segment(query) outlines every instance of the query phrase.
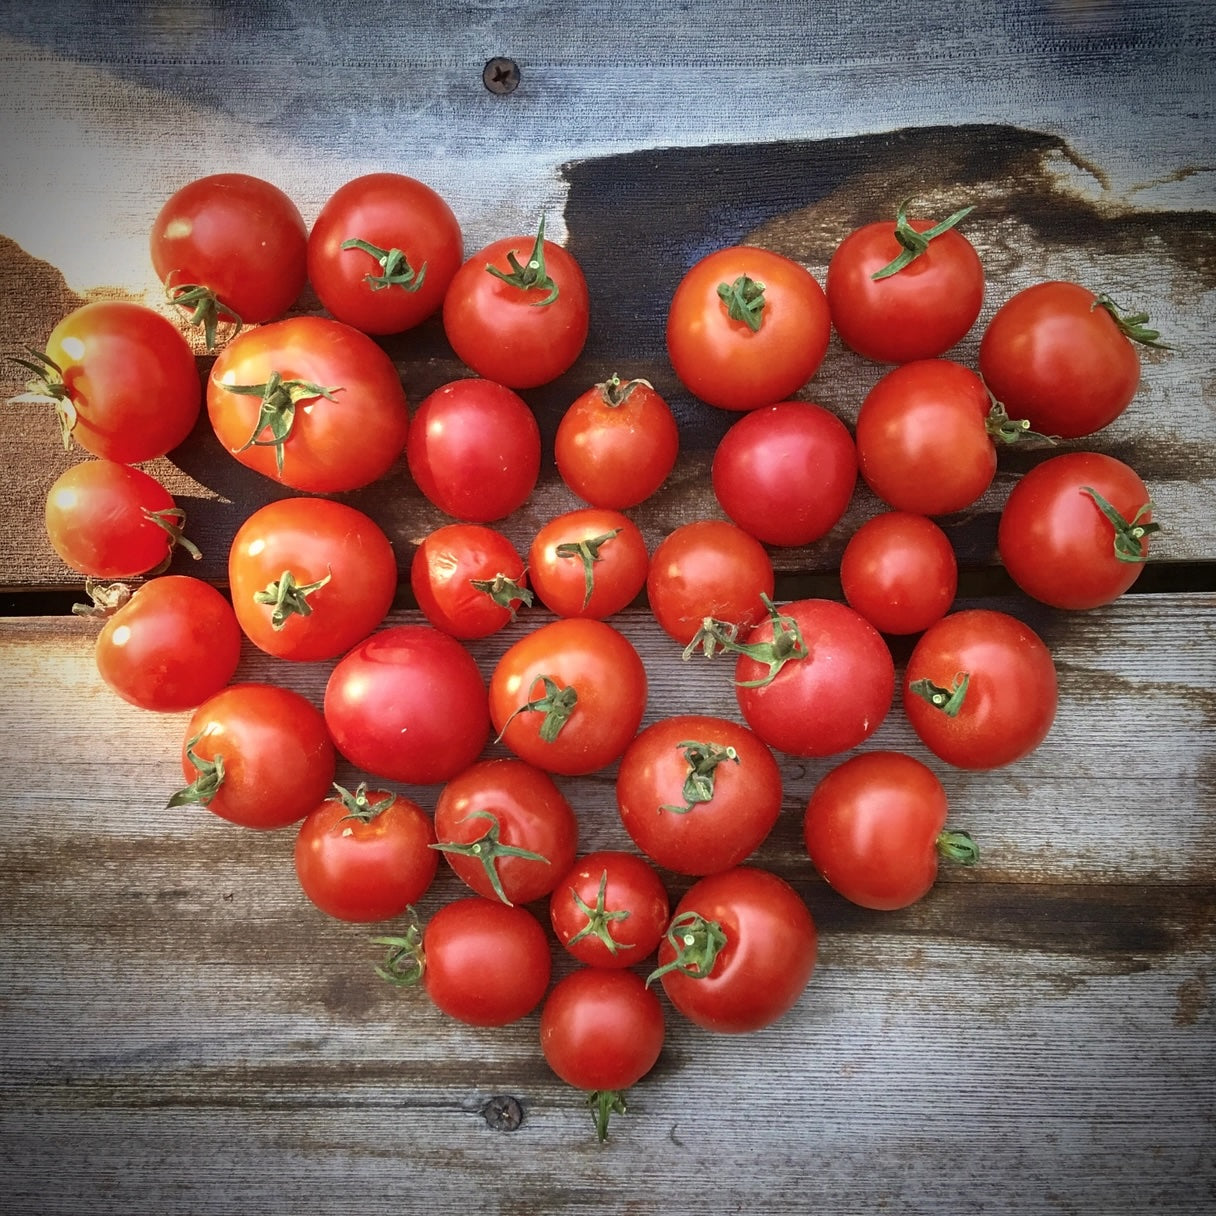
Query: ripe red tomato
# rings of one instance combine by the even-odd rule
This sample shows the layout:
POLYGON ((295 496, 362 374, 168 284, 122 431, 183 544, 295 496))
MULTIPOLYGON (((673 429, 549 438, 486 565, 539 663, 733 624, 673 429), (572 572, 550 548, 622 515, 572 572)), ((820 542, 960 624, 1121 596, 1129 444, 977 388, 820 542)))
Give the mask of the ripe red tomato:
POLYGON ((339 657, 379 626, 391 606, 397 587, 397 565, 390 541, 378 525, 361 511, 331 499, 291 497, 273 501, 252 513, 237 530, 230 549, 228 571, 233 604, 241 628, 254 644, 270 655, 297 661, 312 661, 339 657))
POLYGON ((927 766, 909 755, 891 751, 871 751, 854 756, 829 771, 813 790, 804 815, 804 840, 812 863, 833 889, 856 905, 878 910, 892 910, 908 906, 925 896, 936 880, 940 855, 968 866, 978 860, 978 852, 968 834, 944 829, 949 808, 943 785, 927 766))
POLYGON ((193 353, 182 335, 165 317, 142 305, 123 301, 97 301, 74 309, 54 327, 44 353, 30 351, 31 359, 15 359, 35 376, 28 386, 31 396, 55 403, 66 449, 73 439, 94 456, 123 463, 138 463, 158 458, 180 445, 191 433, 201 410, 202 386, 193 353))
POLYGON ((307 243, 307 275, 321 302, 333 317, 369 334, 395 334, 413 328, 439 310, 448 287, 463 259, 463 240, 459 222, 447 202, 427 184, 406 175, 390 172, 374 172, 346 181, 327 200, 313 224, 307 243))
POLYGON ((770 871, 744 866, 698 879, 678 903, 667 934, 658 950, 658 966, 649 979, 660 978, 669 1000, 685 1017, 707 1030, 720 1033, 744 1033, 767 1027, 794 1006, 807 986, 816 964, 818 933, 806 903, 790 885, 770 871))
POLYGON ((300 315, 245 331, 231 340, 215 361, 207 387, 207 406, 212 425, 222 445, 241 463, 284 485, 316 495, 353 490, 377 480, 392 467, 405 446, 409 422, 406 398, 393 361, 370 337, 333 319, 300 315))
POLYGON ((686 388, 701 400, 719 408, 744 411, 786 400, 811 379, 824 359, 830 336, 829 308, 823 290, 812 274, 798 263, 769 249, 740 245, 714 251, 689 268, 677 286, 669 310, 666 331, 668 353, 675 372, 686 388))
POLYGON ((340 920, 361 923, 377 922, 400 916, 428 891, 437 871, 439 857, 432 847, 436 836, 430 818, 418 804, 402 795, 382 790, 369 791, 364 783, 353 792, 335 785, 336 793, 310 812, 301 823, 294 846, 294 866, 300 886, 307 898, 325 914, 340 920))
POLYGON ((581 266, 565 248, 545 239, 543 217, 536 237, 516 236, 497 240, 468 259, 456 273, 445 296, 442 315, 446 336, 456 355, 478 375, 514 389, 531 388, 548 383, 569 369, 582 351, 589 329, 589 294, 581 266))
POLYGON ((1133 469, 1113 457, 1093 452, 1071 452, 1050 458, 1025 473, 1010 493, 1002 511, 998 532, 998 547, 1003 563, 1018 587, 1035 599, 1061 609, 1089 609, 1113 601, 1129 589, 1141 573, 1148 555, 1149 536, 1160 527, 1152 521, 1152 504, 1147 487, 1133 469))
POLYGON ((505 758, 480 761, 461 771, 445 785, 436 802, 434 818, 437 846, 457 876, 479 895, 509 903, 527 903, 549 895, 573 863, 577 851, 578 823, 571 805, 547 773, 518 759, 505 758))
POLYGON ((969 240, 954 226, 973 209, 964 208, 938 223, 925 219, 907 219, 908 199, 899 207, 895 221, 885 220, 863 225, 844 238, 829 261, 825 289, 833 323, 842 343, 864 357, 880 363, 902 363, 940 356, 960 341, 978 318, 984 298, 984 273, 980 258, 969 240))
POLYGON ((426 499, 447 514, 463 521, 487 523, 508 516, 526 502, 535 486, 541 466, 541 436, 535 416, 522 398, 504 385, 487 379, 469 378, 445 384, 427 396, 420 404, 411 421, 406 454, 411 475, 426 499))
POLYGON ((939 759, 962 769, 983 770, 1004 766, 1026 756, 1044 740, 1054 720, 1058 696, 1056 673, 1048 648, 1031 628, 1007 613, 986 609, 968 609, 948 614, 921 635, 906 665, 903 692, 904 711, 918 737, 939 759))
POLYGON ((169 807, 200 804, 223 819, 253 829, 272 830, 296 823, 323 801, 334 779, 336 763, 335 750, 321 713, 303 695, 279 686, 255 682, 231 684, 196 708, 187 723, 182 752, 182 772, 190 784, 172 796, 169 807))
POLYGON ((679 429, 667 402, 646 379, 622 381, 617 374, 585 391, 570 405, 559 422, 554 441, 554 458, 561 479, 574 493, 594 507, 622 510, 640 503, 659 490, 675 466, 679 447, 679 429))
POLYGON ((957 560, 949 539, 939 526, 926 516, 891 510, 866 520, 851 536, 842 554, 840 570, 842 589, 847 602, 881 632, 896 635, 918 634, 945 615, 955 599, 958 580, 957 560))
POLYGON ((500 658, 488 682, 491 722, 504 744, 519 757, 547 771, 567 775, 589 774, 619 759, 638 728, 647 704, 647 678, 643 663, 632 643, 612 626, 592 619, 566 618, 544 624, 513 643, 500 658))
POLYGON ((449 780, 475 760, 486 744, 489 727, 485 683, 472 656, 458 641, 426 624, 401 624, 373 633, 338 661, 328 679, 324 700, 324 716, 339 751, 353 764, 370 774, 403 783, 434 784, 449 780))
POLYGON ((764 543, 779 546, 799 546, 819 539, 840 521, 852 497, 857 475, 857 451, 845 424, 824 408, 809 402, 787 401, 750 412, 731 427, 719 442, 712 464, 713 489, 720 505, 736 524, 764 543))
POLYGON ((617 804, 623 825, 635 844, 656 863, 679 874, 702 875, 732 868, 747 859, 767 837, 780 816, 783 790, 780 768, 766 744, 746 726, 727 719, 704 715, 680 714, 661 719, 640 731, 621 757, 616 783, 617 804))

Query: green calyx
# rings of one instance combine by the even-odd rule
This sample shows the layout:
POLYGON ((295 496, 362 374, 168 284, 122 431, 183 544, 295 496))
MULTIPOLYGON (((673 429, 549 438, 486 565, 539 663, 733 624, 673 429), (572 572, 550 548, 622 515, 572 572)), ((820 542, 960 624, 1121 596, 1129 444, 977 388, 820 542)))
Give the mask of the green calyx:
POLYGON ((411 293, 418 291, 424 284, 427 266, 425 262, 416 272, 410 264, 407 255, 396 247, 386 250, 359 238, 350 238, 340 244, 342 250, 359 250, 371 256, 381 269, 379 274, 367 273, 364 278, 374 292, 393 287, 399 287, 411 293))
POLYGON ((484 834, 472 842, 436 842, 429 847, 448 854, 470 857, 480 862, 496 895, 502 903, 510 905, 511 901, 506 894, 497 868, 500 860, 505 857, 510 857, 550 864, 549 859, 537 852, 502 843, 500 837, 501 828, 497 818, 493 813, 483 810, 473 810, 464 819, 483 819, 490 823, 484 834))
POLYGON ((513 250, 506 254, 512 271, 507 272, 490 264, 485 265, 486 271, 503 282, 522 291, 542 291, 546 293, 545 297, 532 303, 537 307, 544 307, 556 301, 559 295, 559 288, 548 274, 545 263, 544 237, 545 219, 542 214, 538 228, 538 232, 526 263, 521 264, 513 250))
POLYGON ((1056 438, 1032 431, 1029 419, 1011 419, 1004 404, 996 399, 991 390, 987 389, 990 405, 985 421, 985 428, 990 438, 997 442, 1008 446, 1028 440, 1038 440, 1055 446, 1056 438))
POLYGON ((1171 349, 1168 345, 1160 341, 1160 332, 1148 326, 1150 315, 1146 312, 1127 312, 1105 293, 1097 293, 1090 310, 1101 307, 1111 316, 1122 333, 1131 340, 1143 345, 1165 350, 1171 349))
POLYGON ((532 698, 511 713, 495 741, 500 741, 512 721, 520 714, 526 712, 539 712, 544 715, 538 734, 543 742, 554 742, 573 712, 578 700, 577 690, 573 686, 561 687, 550 676, 541 675, 533 682, 532 689, 539 681, 544 689, 544 696, 532 698))
POLYGON ((370 939, 372 944, 388 947, 383 963, 375 966, 375 973, 385 981, 399 987, 414 987, 422 980, 425 970, 425 956, 422 946, 422 931, 417 921, 415 911, 411 907, 407 912, 410 920, 404 934, 400 935, 374 937, 370 939))
POLYGON ((365 824, 370 823, 380 814, 391 806, 395 800, 394 794, 388 793, 381 799, 374 803, 369 800, 367 782, 361 782, 353 792, 335 782, 333 787, 347 812, 339 822, 350 819, 356 820, 365 824))
POLYGON ((737 686, 743 688, 760 687, 771 683, 787 662, 808 658, 810 653, 795 618, 780 613, 769 596, 762 592, 759 596, 772 621, 773 636, 771 640, 751 643, 738 641, 738 626, 721 622, 711 617, 704 618, 701 627, 684 649, 683 658, 687 659, 698 649, 711 658, 721 650, 747 656, 768 669, 765 675, 753 681, 737 681, 737 686))
POLYGON ((22 367, 33 377, 26 385, 27 392, 11 399, 18 402, 50 402, 55 408, 65 452, 71 449, 72 433, 78 418, 77 411, 63 378, 62 368, 45 353, 28 346, 24 349, 30 358, 10 356, 11 361, 22 367))
POLYGON ((979 860, 979 848, 970 834, 960 830, 942 830, 936 841, 936 849, 941 856, 954 863, 965 866, 975 865, 979 860))
POLYGON ((1116 559, 1124 563, 1144 563, 1147 559, 1146 538, 1153 533, 1160 531, 1160 525, 1144 518, 1151 513, 1153 506, 1151 501, 1141 506, 1130 521, 1124 518, 1112 504, 1092 487, 1081 487, 1080 491, 1091 498, 1114 529, 1113 551, 1116 559))
POLYGON ((911 682, 908 690, 951 718, 957 717, 964 703, 970 678, 969 673, 957 673, 951 688, 944 688, 935 684, 927 678, 911 682))
POLYGON ((609 872, 605 869, 600 876, 595 903, 592 907, 572 887, 571 896, 579 910, 586 918, 586 924, 565 943, 568 947, 592 936, 598 938, 612 955, 616 955, 621 947, 632 949, 632 943, 619 942, 612 934, 609 927, 611 923, 626 920, 630 914, 627 909, 616 909, 609 911, 606 907, 606 890, 609 872))
POLYGON ((670 961, 651 972, 646 980, 647 986, 668 973, 677 972, 693 979, 704 979, 710 974, 718 955, 728 942, 725 933, 717 922, 707 920, 695 911, 687 911, 673 918, 664 936, 675 952, 670 961))
POLYGON ((187 742, 185 749, 186 757, 197 773, 195 780, 172 795, 167 804, 167 809, 188 805, 208 806, 221 787, 225 776, 223 755, 219 752, 211 759, 200 757, 194 750, 202 736, 197 734, 187 742))
POLYGON ((281 474, 283 469, 284 455, 283 449, 294 425, 296 409, 299 402, 317 398, 332 400, 341 387, 326 387, 299 380, 284 380, 276 370, 265 383, 254 385, 222 385, 230 393, 261 397, 259 412, 251 435, 237 451, 243 451, 256 446, 269 446, 275 449, 276 470, 281 474))
POLYGON ((717 286, 717 294, 726 306, 728 316, 733 320, 744 322, 752 332, 758 332, 761 326, 765 304, 764 294, 765 286, 744 273, 730 283, 722 282, 717 286))
POLYGON ((623 381, 615 371, 612 376, 597 386, 604 403, 611 408, 617 408, 625 403, 636 387, 640 385, 653 389, 651 382, 643 378, 639 378, 623 381))
POLYGON ((584 577, 584 597, 582 603, 583 611, 589 605, 594 589, 594 564, 602 559, 601 549, 619 534, 619 528, 596 536, 577 541, 559 543, 555 548, 554 552, 557 557, 582 562, 584 577))
POLYGON ((677 749, 683 752, 689 768, 681 792, 685 802, 684 807, 665 803, 659 809, 679 814, 691 813, 695 806, 711 801, 714 795, 715 771, 720 764, 729 761, 738 765, 740 761, 737 751, 734 747, 717 744, 688 741, 677 744, 677 749))
POLYGON ((129 585, 119 582, 105 584, 89 575, 85 581, 84 590, 91 600, 90 604, 78 603, 72 605, 72 614, 91 619, 107 619, 113 615, 129 601, 133 593, 129 585))
POLYGON ((698 652, 711 659, 721 652, 733 650, 739 631, 738 625, 720 620, 711 616, 707 616, 702 619, 701 625, 682 651, 682 658, 685 662, 698 652))
POLYGON ((198 547, 186 537, 183 530, 186 517, 183 509, 175 506, 158 511, 144 510, 145 519, 161 528, 168 536, 168 549, 164 560, 149 574, 158 574, 167 568, 171 560, 173 548, 179 546, 191 555, 193 560, 201 560, 202 554, 198 547))
POLYGON ((243 327, 243 321, 237 313, 221 301, 212 289, 200 284, 166 284, 165 291, 166 298, 171 304, 190 311, 188 319, 189 325, 203 328, 205 345, 208 351, 215 350, 218 328, 221 322, 229 323, 234 327, 229 337, 235 337, 243 327))
POLYGON ((500 571, 490 579, 471 579, 470 584, 474 589, 488 596, 495 605, 508 611, 513 622, 516 618, 519 605, 530 607, 534 601, 533 592, 500 571))
POLYGON ((599 1090, 588 1093, 588 1103, 593 1112, 598 1142, 606 1142, 609 1121, 612 1114, 625 1114, 627 1109, 623 1096, 618 1090, 599 1090))
POLYGON ((308 617, 313 609, 308 597, 329 583, 332 578, 332 569, 328 569, 326 576, 311 583, 300 585, 289 568, 283 572, 279 579, 268 584, 266 588, 253 594, 253 601, 259 604, 272 605, 270 620, 271 626, 276 632, 282 630, 292 616, 308 617))
POLYGON ((902 248, 900 254, 892 261, 870 276, 872 281, 879 281, 898 273, 927 250, 932 240, 952 229, 964 218, 974 210, 973 206, 964 207, 922 233, 912 227, 907 218, 907 209, 913 198, 909 198, 901 202, 897 210, 894 233, 895 238, 902 248))

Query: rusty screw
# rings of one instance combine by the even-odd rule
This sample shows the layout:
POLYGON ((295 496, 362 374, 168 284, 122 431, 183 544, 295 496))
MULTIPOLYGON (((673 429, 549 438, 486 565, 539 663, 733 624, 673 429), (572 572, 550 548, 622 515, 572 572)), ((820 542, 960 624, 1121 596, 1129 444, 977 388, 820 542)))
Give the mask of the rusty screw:
POLYGON ((510 94, 518 87, 520 80, 520 68, 514 60, 504 57, 494 57, 485 64, 482 75, 483 82, 486 88, 493 93, 500 95, 510 94))

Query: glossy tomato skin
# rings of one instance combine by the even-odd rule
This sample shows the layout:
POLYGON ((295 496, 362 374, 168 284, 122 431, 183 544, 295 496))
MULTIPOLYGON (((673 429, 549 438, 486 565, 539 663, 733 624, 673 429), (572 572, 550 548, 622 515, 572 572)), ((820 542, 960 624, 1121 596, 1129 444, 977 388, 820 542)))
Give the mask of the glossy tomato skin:
POLYGON ((207 387, 207 409, 220 444, 241 463, 279 483, 307 493, 324 494, 360 489, 387 473, 404 449, 409 423, 405 393, 392 359, 369 336, 327 317, 296 316, 243 331, 228 343, 214 363, 207 387), (264 423, 262 392, 236 392, 235 388, 270 385, 275 374, 283 381, 277 403, 285 406, 288 397, 296 398, 285 437, 277 444, 273 429, 264 423))
POLYGON ((1142 572, 1149 545, 1147 530, 1128 546, 1131 553, 1141 552, 1141 559, 1121 560, 1115 543, 1120 533, 1089 490, 1098 493, 1131 528, 1152 524, 1150 491, 1130 466, 1103 453, 1071 452, 1048 459, 1022 475, 1007 498, 998 527, 998 549, 1007 571, 1023 592, 1058 609, 1085 610, 1111 602, 1129 589, 1142 572))
POLYGON ((397 587, 397 565, 390 541, 379 526, 363 512, 334 500, 308 497, 291 497, 273 501, 250 515, 235 533, 228 559, 229 582, 236 616, 245 634, 264 653, 295 661, 314 661, 339 657, 379 626, 391 606, 397 587), (306 591, 276 625, 279 602, 292 585, 306 591))
POLYGON ((638 848, 658 864, 676 873, 698 876, 726 870, 746 860, 768 836, 780 814, 783 790, 780 768, 766 744, 750 728, 728 719, 706 715, 681 714, 658 720, 641 731, 622 755, 616 782, 617 805, 623 825, 638 848), (699 789, 690 788, 695 773, 699 789))
POLYGON ((411 421, 406 454, 411 475, 425 497, 446 514, 466 522, 490 523, 508 516, 526 502, 534 488, 540 471, 542 451, 539 427, 534 414, 520 396, 500 382, 475 377, 451 382, 433 391, 420 404, 411 421))
POLYGON ((718 443, 711 470, 714 493, 725 512, 736 524, 765 544, 790 547, 807 544, 824 536, 841 519, 851 499, 857 478, 857 452, 847 428, 833 413, 811 402, 787 401, 751 411, 732 426, 718 443))
POLYGON ((717 408, 744 411, 784 401, 811 379, 824 359, 831 334, 827 298, 812 274, 795 261, 767 249, 739 244, 707 254, 686 272, 673 294, 667 321, 666 338, 670 362, 683 385, 699 399, 717 408), (765 288, 756 330, 744 319, 734 319, 718 288, 729 287, 744 276, 765 288))
POLYGON ((152 711, 168 713, 190 710, 220 691, 234 677, 241 655, 241 632, 230 603, 216 588, 189 576, 168 575, 152 579, 136 588, 129 599, 105 620, 95 643, 95 660, 99 674, 108 686, 129 704, 152 711))
POLYGON ((374 172, 351 179, 339 187, 324 204, 309 233, 307 252, 308 277, 323 305, 332 316, 368 334, 385 335, 410 330, 438 311, 451 281, 463 259, 463 239, 459 223, 450 206, 435 190, 416 178, 393 172, 374 172), (383 252, 376 254, 360 246, 342 248, 348 241, 359 241, 383 252), (403 266, 391 255, 403 255, 403 266))
POLYGON ((1006 613, 987 609, 967 609, 949 613, 921 636, 909 657, 903 681, 903 704, 908 719, 919 738, 938 758, 961 769, 984 770, 1006 766, 1028 755, 1044 740, 1054 720, 1058 697, 1056 671, 1048 648, 1030 627, 1006 613), (961 706, 954 717, 913 691, 912 686, 925 680, 948 695, 965 676, 967 683, 961 706))
POLYGON ((475 760, 487 742, 488 720, 485 683, 470 653, 456 640, 427 624, 407 624, 387 627, 367 637, 338 661, 330 675, 324 696, 324 715, 340 753, 360 769, 387 780, 426 785, 448 781, 475 760))

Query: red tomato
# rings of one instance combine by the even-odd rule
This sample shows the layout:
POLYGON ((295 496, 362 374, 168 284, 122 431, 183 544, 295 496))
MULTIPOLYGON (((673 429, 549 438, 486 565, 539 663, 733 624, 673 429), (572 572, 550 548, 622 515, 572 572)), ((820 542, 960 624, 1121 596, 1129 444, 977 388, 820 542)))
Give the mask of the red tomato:
POLYGON ((213 427, 222 445, 240 462, 279 483, 313 494, 333 493, 361 488, 387 473, 403 450, 409 425, 406 398, 394 364, 385 351, 366 335, 329 317, 298 316, 242 332, 217 356, 207 387, 207 407, 213 427))
POLYGON ((768 1026, 793 1007, 807 986, 816 962, 818 940, 816 927, 804 900, 783 879, 763 869, 739 867, 699 879, 679 902, 667 934, 658 951, 659 966, 650 978, 659 977, 672 1004, 686 1017, 706 1030, 722 1033, 746 1033, 768 1026))
POLYGON ((479 895, 509 903, 527 903, 548 895, 575 860, 579 825, 570 804, 547 773, 518 759, 507 758, 480 761, 461 771, 443 787, 435 807, 436 844, 455 873, 479 895))
POLYGON ((823 537, 840 521, 851 499, 857 477, 857 455, 853 440, 843 422, 827 410, 810 402, 788 401, 751 412, 734 424, 719 442, 712 464, 713 489, 720 505, 736 524, 764 543, 779 546, 802 546, 823 537))
POLYGON ((937 224, 927 219, 907 219, 908 199, 900 206, 894 222, 886 220, 864 225, 846 236, 832 256, 827 269, 826 293, 833 323, 842 342, 863 357, 882 363, 902 363, 941 356, 968 333, 980 313, 984 296, 984 271, 973 245, 954 226, 973 209, 965 208, 937 224))
POLYGON ((453 278, 443 303, 443 324, 448 340, 457 356, 478 375, 514 389, 530 388, 551 382, 573 365, 586 342, 589 326, 589 294, 581 266, 565 248, 545 239, 543 217, 536 237, 518 236, 497 240, 467 260, 453 278))
POLYGON ((951 542, 939 526, 925 516, 891 510, 868 519, 852 534, 842 554, 840 572, 842 589, 847 602, 882 633, 900 635, 919 633, 946 614, 956 597, 958 577, 957 562, 951 542))
POLYGON ((182 772, 190 784, 170 798, 169 807, 199 803, 222 818, 252 829, 270 830, 288 826, 302 819, 324 799, 334 779, 336 759, 333 745, 321 713, 305 697, 289 689, 263 683, 248 682, 229 685, 196 708, 188 721, 182 753, 182 772))
POLYGON ((1108 455, 1089 452, 1070 452, 1048 459, 1022 476, 1006 499, 998 530, 998 546, 1003 563, 1014 581, 1028 596, 1061 609, 1088 609, 1111 602, 1128 590, 1140 575, 1148 555, 1149 536, 1160 527, 1152 521, 1152 505, 1146 485, 1128 465, 1108 455))
POLYGON ((428 625, 404 623, 378 631, 357 645, 335 665, 326 684, 324 715, 339 751, 355 766, 378 777, 406 783, 435 784, 451 779, 475 760, 487 742, 488 720, 485 683, 471 654, 456 640, 428 625))
POLYGON ((594 507, 622 510, 640 503, 658 491, 675 466, 679 447, 679 430, 669 405, 647 380, 639 379, 623 381, 616 375, 579 395, 559 421, 554 442, 554 458, 561 479, 574 493, 594 507))
POLYGON ((590 774, 618 759, 638 729, 647 703, 647 677, 640 657, 630 641, 610 625, 592 619, 573 618, 554 621, 537 628, 513 643, 499 660, 489 680, 489 701, 492 724, 507 747, 521 758, 549 772, 567 775, 590 774))
POLYGON ((416 802, 383 789, 369 792, 363 783, 353 793, 336 785, 336 796, 328 798, 306 816, 300 826, 294 846, 294 866, 300 886, 309 900, 327 915, 345 921, 369 924, 401 915, 428 890, 438 869, 438 856, 431 846, 436 839, 430 818, 416 802))
POLYGON ((443 385, 423 400, 411 420, 406 454, 411 475, 425 497, 446 514, 460 520, 486 523, 508 516, 526 502, 536 484, 541 464, 541 438, 536 418, 524 400, 503 384, 470 377, 443 385))
POLYGON ((122 463, 138 463, 158 458, 180 445, 191 433, 201 410, 202 387, 194 356, 187 342, 169 320, 145 306, 123 301, 99 301, 76 308, 58 323, 48 339, 45 353, 30 351, 31 359, 15 359, 35 376, 27 386, 34 398, 52 400, 58 413, 65 449, 74 441, 92 455, 122 463))
POLYGON ((645 539, 635 523, 617 510, 588 507, 560 514, 544 523, 534 538, 528 554, 528 570, 532 588, 545 606, 558 616, 602 619, 618 612, 632 602, 645 587, 649 563, 645 539))
POLYGON ((322 498, 291 497, 273 501, 250 515, 235 533, 228 560, 229 580, 235 613, 245 634, 265 653, 296 661, 313 661, 338 657, 367 636, 379 625, 391 607, 397 586, 397 565, 390 541, 377 524, 364 513, 342 503, 322 498))
POLYGON ((904 710, 920 740, 939 758, 959 768, 977 770, 1001 767, 1028 755, 1044 740, 1054 720, 1058 695, 1056 675, 1050 652, 1035 632, 1009 614, 987 609, 971 609, 950 613, 921 635, 908 661, 904 679, 904 710))
POLYGON ((766 744, 747 727, 724 718, 686 714, 663 718, 641 731, 622 755, 616 782, 617 805, 623 825, 635 844, 656 863, 679 874, 702 875, 732 868, 748 858, 768 836, 780 814, 783 790, 780 768, 766 744))
POLYGON ((927 766, 911 756, 892 751, 875 751, 858 754, 829 771, 814 788, 804 815, 804 838, 810 859, 829 885, 851 902, 879 911, 903 908, 924 897, 937 878, 939 854, 962 864, 974 864, 979 854, 967 833, 944 830, 949 807, 943 785, 927 766))
POLYGON ((447 202, 429 186, 414 178, 394 172, 373 172, 346 182, 325 202, 309 234, 307 249, 308 277, 321 302, 333 317, 369 334, 394 334, 413 328, 439 310, 448 287, 463 259, 463 239, 459 223, 447 202))

